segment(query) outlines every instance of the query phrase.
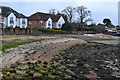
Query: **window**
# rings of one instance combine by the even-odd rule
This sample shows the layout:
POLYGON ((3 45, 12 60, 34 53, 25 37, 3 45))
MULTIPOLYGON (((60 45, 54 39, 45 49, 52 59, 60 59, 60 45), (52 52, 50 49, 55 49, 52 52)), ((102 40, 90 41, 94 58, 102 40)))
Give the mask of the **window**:
POLYGON ((10 24, 14 24, 14 22, 13 17, 10 17, 10 24))
POLYGON ((25 25, 25 19, 23 19, 22 22, 23 25, 25 25))
POLYGON ((43 22, 41 20, 40 23, 41 27, 43 24, 43 22))
POLYGON ((33 22, 29 21, 29 25, 33 24, 31 23, 33 22))
POLYGON ((60 21, 58 26, 60 27, 61 26, 60 21))
POLYGON ((49 20, 48 25, 49 27, 51 25, 49 20))

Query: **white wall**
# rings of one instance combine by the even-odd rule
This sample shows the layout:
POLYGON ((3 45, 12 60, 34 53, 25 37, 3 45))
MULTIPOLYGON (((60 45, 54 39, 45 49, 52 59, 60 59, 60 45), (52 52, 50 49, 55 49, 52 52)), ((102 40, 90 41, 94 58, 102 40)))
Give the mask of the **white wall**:
POLYGON ((8 25, 6 26, 10 27, 12 25, 14 29, 16 26, 16 17, 12 12, 8 17, 8 25), (10 18, 13 17, 14 24, 10 24, 10 18))
POLYGON ((28 23, 27 22, 27 18, 25 18, 25 28, 26 28, 28 23))
POLYGON ((17 25, 19 28, 20 24, 20 18, 17 18, 17 25))
POLYGON ((52 28, 52 19, 50 17, 46 22, 46 28, 50 28, 48 27, 52 28), (50 21, 50 27, 48 24, 50 21))
POLYGON ((61 16, 57 23, 56 22, 56 27, 54 28, 61 28, 62 26, 65 22, 65 21, 62 16, 61 16), (59 25, 60 23, 60 27, 59 25))
POLYGON ((24 27, 25 29, 27 26, 27 18, 16 18, 16 17, 12 12, 8 17, 4 17, 4 24, 6 28, 6 26, 10 27, 11 26, 10 21, 10 17, 13 17, 14 24, 12 24, 14 29, 16 26, 22 28, 24 27), (22 24, 22 21, 25 20, 25 24, 22 24))
POLYGON ((2 13, 2 9, 0 7, 0 13, 2 13))
POLYGON ((22 28, 22 18, 20 18, 20 28, 22 28))
POLYGON ((21 28, 26 28, 27 26, 27 18, 17 18, 17 26, 21 28), (25 24, 22 24, 22 21, 25 20, 25 24))

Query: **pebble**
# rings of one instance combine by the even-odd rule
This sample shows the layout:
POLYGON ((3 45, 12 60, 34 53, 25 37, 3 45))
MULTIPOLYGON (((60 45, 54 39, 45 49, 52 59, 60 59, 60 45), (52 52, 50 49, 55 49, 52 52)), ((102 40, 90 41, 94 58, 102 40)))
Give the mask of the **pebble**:
POLYGON ((26 71, 22 71, 18 70, 15 72, 19 75, 23 75, 26 74, 26 71))

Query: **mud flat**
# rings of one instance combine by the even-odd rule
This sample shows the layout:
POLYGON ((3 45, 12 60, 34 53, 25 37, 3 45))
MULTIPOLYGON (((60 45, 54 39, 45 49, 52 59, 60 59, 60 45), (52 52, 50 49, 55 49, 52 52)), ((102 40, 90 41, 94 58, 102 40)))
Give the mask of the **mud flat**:
POLYGON ((99 79, 97 78, 104 80, 116 80, 120 79, 120 58, 119 49, 118 51, 119 47, 116 45, 109 45, 97 43, 89 43, 81 45, 76 45, 72 47, 71 48, 66 50, 62 53, 61 52, 61 56, 55 58, 59 59, 59 62, 67 68, 65 69, 68 69, 73 73, 76 75, 76 80, 78 79, 87 78, 92 80, 93 77, 93 80, 96 78, 99 79))

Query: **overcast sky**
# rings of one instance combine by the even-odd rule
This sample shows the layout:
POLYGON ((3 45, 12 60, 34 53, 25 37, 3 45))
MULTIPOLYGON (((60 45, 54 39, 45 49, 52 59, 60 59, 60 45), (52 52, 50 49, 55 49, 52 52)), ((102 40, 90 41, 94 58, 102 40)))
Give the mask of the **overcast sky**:
POLYGON ((56 9, 56 11, 60 11, 64 9, 65 7, 70 6, 75 6, 73 7, 80 6, 84 6, 88 8, 88 11, 89 9, 92 13, 92 17, 95 23, 102 23, 102 22, 104 18, 108 18, 111 19, 111 20, 114 25, 118 25, 118 1, 116 0, 114 0, 114 2, 110 0, 108 2, 107 0, 103 2, 104 1, 99 1, 99 2, 92 0, 94 1, 86 1, 88 2, 82 1, 81 2, 78 0, 74 0, 74 3, 73 0, 71 1, 62 1, 64 0, 59 1, 61 0, 57 1, 59 0, 53 1, 55 0, 49 1, 45 1, 47 0, 41 1, 37 1, 35 2, 31 1, 31 2, 26 0, 26 2, 12 2, 8 1, 10 2, 3 0, 5 1, 2 1, 2 5, 1 3, 0 5, 7 6, 8 6, 19 12, 25 14, 23 15, 29 16, 34 13, 37 12, 49 12, 50 9, 56 9))

